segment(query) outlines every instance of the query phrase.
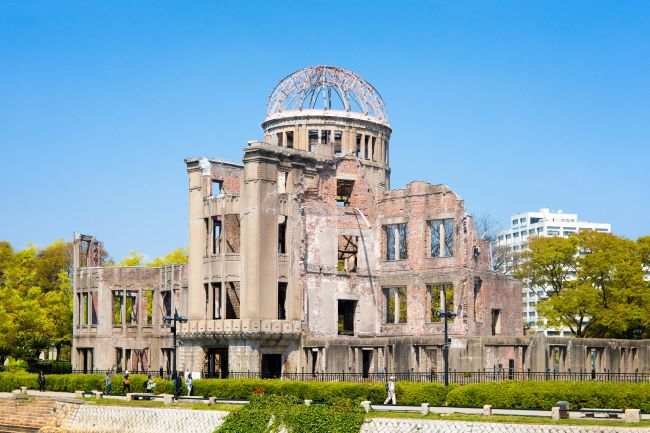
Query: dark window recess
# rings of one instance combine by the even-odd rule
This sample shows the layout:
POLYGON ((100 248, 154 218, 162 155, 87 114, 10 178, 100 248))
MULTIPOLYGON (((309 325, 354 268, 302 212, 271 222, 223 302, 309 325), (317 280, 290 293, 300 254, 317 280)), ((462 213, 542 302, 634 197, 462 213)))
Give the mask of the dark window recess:
POLYGON ((361 153, 361 137, 363 137, 359 134, 357 134, 356 137, 356 152, 355 152, 357 160, 358 159, 360 159, 361 153))
POLYGON ((163 309, 163 316, 171 316, 172 306, 172 301, 171 292, 169 291, 165 291, 161 293, 162 297, 163 309))
POLYGON ((311 368, 312 376, 315 377, 317 372, 317 371, 318 349, 312 349, 311 352, 311 368))
POLYGON ((341 155, 342 153, 342 131, 334 131, 334 154, 337 155, 341 155))
POLYGON ((282 370, 282 354, 262 354, 261 365, 262 379, 278 378, 281 376, 282 370))
POLYGON ((492 309, 491 314, 492 319, 491 326, 491 331, 492 335, 500 335, 501 333, 501 310, 497 309, 492 309))
POLYGON ((357 270, 358 237, 354 236, 340 235, 338 238, 338 263, 337 268, 338 272, 356 272, 357 270))
POLYGON ((308 137, 309 151, 313 151, 317 145, 319 140, 318 130, 309 130, 308 133, 308 137))
POLYGON ((354 324, 356 305, 356 301, 352 300, 338 300, 338 335, 354 335, 354 324))
POLYGON ((240 311, 240 291, 239 282, 227 282, 226 285, 227 290, 226 309, 226 319, 239 319, 240 311))
POLYGON ((222 191, 223 182, 220 180, 212 180, 211 197, 216 197, 220 195, 222 191))
POLYGON ((336 202, 338 206, 350 206, 351 198, 354 185, 354 180, 349 180, 337 179, 337 189, 336 202))
POLYGON ((368 378, 369 376, 372 363, 373 354, 373 350, 362 350, 362 377, 364 378, 368 378))
POLYGON ((287 131, 289 132, 286 132, 287 141, 286 146, 289 148, 293 148, 293 132, 291 131, 287 131))
POLYGON ((286 320, 286 302, 287 282, 278 282, 278 320, 286 320))
POLYGON ((282 254, 286 254, 287 250, 286 245, 286 229, 287 227, 286 222, 286 218, 285 216, 285 221, 281 223, 278 224, 278 253, 282 254))

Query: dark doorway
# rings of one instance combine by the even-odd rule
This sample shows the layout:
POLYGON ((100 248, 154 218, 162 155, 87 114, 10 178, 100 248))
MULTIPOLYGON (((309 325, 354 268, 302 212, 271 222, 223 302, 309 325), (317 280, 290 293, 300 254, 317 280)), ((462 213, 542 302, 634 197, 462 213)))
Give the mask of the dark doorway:
POLYGON ((356 301, 352 300, 338 300, 338 335, 354 335, 354 319, 356 307, 356 301))
POLYGON ((364 378, 368 378, 369 376, 372 360, 373 350, 362 350, 362 377, 364 378))
POLYGON ((515 359, 509 359, 508 366, 509 364, 508 371, 508 378, 512 380, 513 379, 514 379, 515 359))
POLYGON ((207 358, 207 368, 208 366, 207 376, 210 378, 228 378, 228 348, 226 347, 224 348, 209 348, 207 358))
POLYGON ((282 354, 262 354, 261 367, 262 378, 280 378, 282 370, 282 354))

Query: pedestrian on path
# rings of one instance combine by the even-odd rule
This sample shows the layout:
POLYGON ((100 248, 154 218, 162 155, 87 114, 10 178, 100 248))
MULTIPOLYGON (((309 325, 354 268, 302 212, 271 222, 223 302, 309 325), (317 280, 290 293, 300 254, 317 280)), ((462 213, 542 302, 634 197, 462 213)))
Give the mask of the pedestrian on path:
POLYGON ((38 381, 39 385, 39 389, 42 393, 45 389, 45 379, 44 375, 42 371, 39 371, 38 381))
POLYGON ((106 394, 109 395, 111 394, 112 388, 112 384, 110 375, 107 371, 105 378, 105 386, 106 394))
POLYGON ((124 376, 122 383, 123 383, 123 390, 122 392, 123 394, 127 394, 127 389, 129 394, 131 391, 130 384, 131 384, 130 380, 130 376, 128 370, 126 370, 124 376))
POLYGON ((388 404, 392 399, 392 404, 395 405, 396 403, 395 386, 395 382, 396 378, 393 376, 391 376, 386 384, 387 397, 385 401, 384 400, 384 405, 388 404))
POLYGON ((193 383, 191 373, 189 373, 187 378, 186 381, 186 386, 188 391, 187 396, 190 396, 192 391, 193 383))
POLYGON ((175 373, 174 382, 175 396, 180 396, 182 393, 182 381, 179 373, 177 372, 175 373))

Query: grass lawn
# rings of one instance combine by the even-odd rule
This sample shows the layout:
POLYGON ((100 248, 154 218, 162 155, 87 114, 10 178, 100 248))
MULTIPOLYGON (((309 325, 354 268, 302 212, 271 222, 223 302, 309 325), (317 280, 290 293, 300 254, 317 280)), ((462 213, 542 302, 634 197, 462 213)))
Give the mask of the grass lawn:
POLYGON ((583 419, 570 419, 555 421, 545 417, 516 416, 504 415, 495 415, 488 417, 476 414, 431 414, 423 415, 416 413, 392 412, 371 412, 367 415, 372 418, 401 418, 433 420, 491 422, 502 423, 546 424, 553 425, 588 425, 626 427, 646 427, 650 426, 650 421, 642 421, 638 423, 625 423, 621 421, 614 421, 606 419, 583 419))
POLYGON ((229 412, 239 410, 242 405, 225 404, 219 403, 209 406, 204 403, 173 403, 170 405, 166 405, 161 401, 130 401, 118 399, 105 398, 101 399, 96 399, 92 397, 77 398, 90 404, 113 406, 135 406, 161 408, 170 408, 174 409, 179 408, 197 410, 208 410, 225 411, 229 412))

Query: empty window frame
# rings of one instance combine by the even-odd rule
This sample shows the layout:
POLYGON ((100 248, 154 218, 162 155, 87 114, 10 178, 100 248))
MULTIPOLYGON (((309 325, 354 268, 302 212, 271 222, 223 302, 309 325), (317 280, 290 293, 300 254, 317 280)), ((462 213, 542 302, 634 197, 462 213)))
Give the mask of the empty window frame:
POLYGON ((287 320, 286 309, 286 305, 287 283, 285 282, 278 282, 278 293, 277 297, 278 307, 278 320, 287 320))
POLYGON ((337 155, 341 155, 342 153, 342 131, 334 131, 334 138, 333 142, 334 146, 334 154, 337 155))
POLYGON ((360 159, 361 153, 361 144, 362 136, 361 134, 357 134, 356 137, 356 148, 355 155, 357 159, 360 159))
POLYGON ((287 227, 286 220, 286 216, 284 216, 284 221, 278 224, 278 253, 282 254, 286 254, 287 252, 286 241, 286 231, 287 227))
POLYGON ((427 285, 427 290, 429 297, 429 301, 430 309, 429 314, 431 322, 440 322, 441 318, 437 317, 437 311, 445 311, 445 305, 442 299, 446 300, 446 311, 454 312, 454 291, 453 284, 449 283, 442 283, 438 284, 427 285))
POLYGON ((123 324, 123 290, 113 290, 112 308, 113 306, 112 323, 115 325, 119 325, 123 324))
POLYGON ((322 130, 321 133, 321 143, 326 143, 324 144, 330 143, 331 130, 322 130))
POLYGON ((211 183, 211 195, 212 197, 216 197, 220 195, 222 191, 223 182, 221 180, 217 180, 213 179, 211 183))
POLYGON ((453 256, 454 238, 454 224, 453 219, 441 219, 429 221, 430 231, 430 251, 431 257, 449 257, 453 256))
POLYGON ((139 318, 138 291, 127 291, 126 294, 125 313, 126 323, 129 325, 134 325, 139 323, 139 318))
POLYGON ((226 319, 240 319, 240 282, 227 282, 226 285, 227 290, 226 307, 226 319))
POLYGON ((386 260, 397 260, 395 259, 403 260, 408 258, 408 223, 400 223, 398 224, 393 224, 384 226, 384 230, 386 235, 386 260))
POLYGON ((369 146, 370 136, 366 135, 364 137, 364 159, 370 159, 368 158, 369 154, 369 146))
POLYGON ((162 308, 163 316, 171 316, 172 314, 172 296, 171 291, 167 290, 161 292, 162 308))
POLYGON ((218 218, 214 217, 212 220, 212 236, 211 240, 212 248, 212 254, 221 254, 221 222, 218 218))
POLYGON ((386 323, 399 324, 407 323, 407 290, 403 286, 398 288, 385 288, 384 293, 386 300, 386 323))
POLYGON ((354 335, 354 330, 355 314, 357 301, 353 300, 346 300, 338 299, 338 335, 354 335))
POLYGON ((293 131, 287 131, 286 134, 286 146, 289 148, 293 148, 294 144, 293 139, 294 136, 293 131))
POLYGON ((350 206, 354 184, 354 180, 337 179, 337 189, 336 202, 337 206, 350 206))
POLYGON ((318 130, 309 130, 308 133, 308 141, 309 151, 311 151, 315 150, 315 149, 318 144, 319 137, 318 130))
POLYGON ((499 309, 492 309, 491 312, 491 334, 494 335, 500 335, 501 333, 501 310, 499 309))
POLYGON ((144 293, 146 301, 146 323, 147 325, 151 325, 153 321, 153 291, 149 290, 145 290, 144 293))
POLYGON ((357 267, 358 241, 358 236, 344 235, 340 235, 338 238, 338 264, 337 268, 338 272, 357 272, 357 267))
POLYGON ((212 297, 212 319, 222 319, 221 304, 221 283, 217 282, 211 283, 212 297))

